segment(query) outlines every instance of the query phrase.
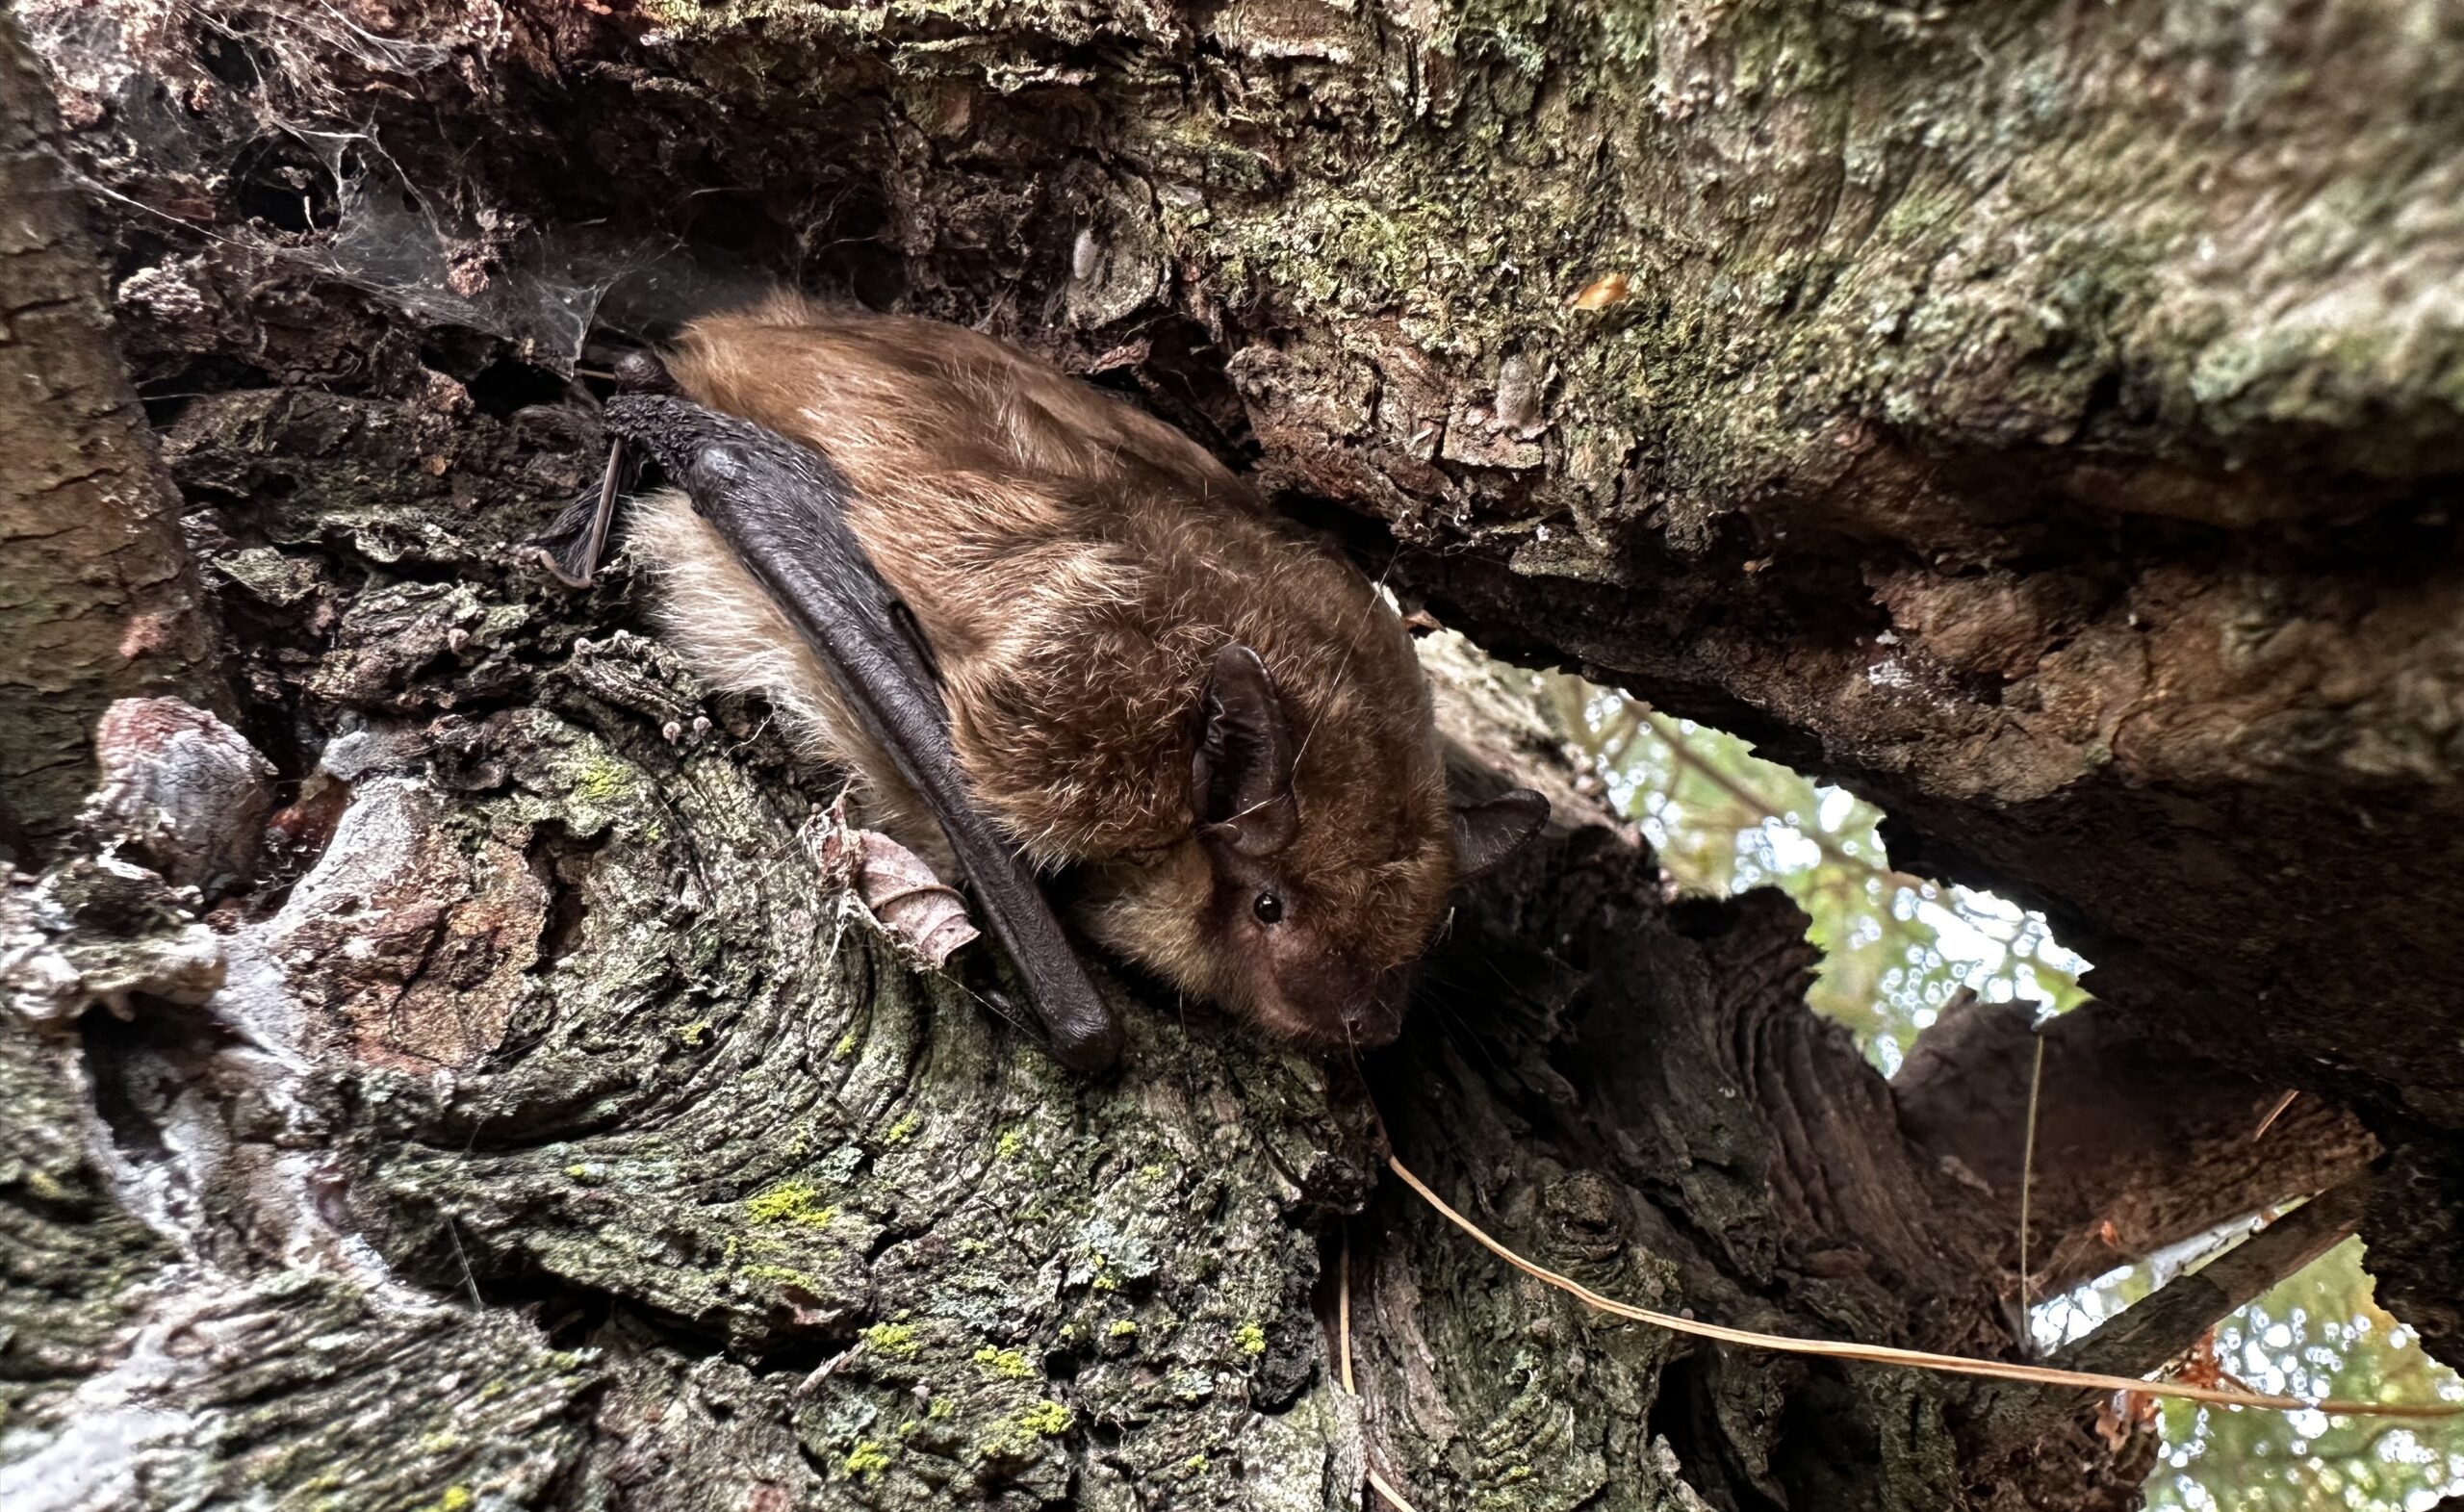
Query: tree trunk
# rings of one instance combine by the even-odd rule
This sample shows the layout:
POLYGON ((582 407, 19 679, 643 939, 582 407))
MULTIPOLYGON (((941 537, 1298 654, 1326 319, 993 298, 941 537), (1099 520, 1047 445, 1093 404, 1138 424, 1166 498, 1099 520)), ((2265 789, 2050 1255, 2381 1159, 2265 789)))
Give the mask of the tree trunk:
MULTIPOLYGON (((1319 1064, 1119 977, 1132 1048, 1114 1081, 1069 1077, 821 883, 834 779, 798 766, 756 707, 706 698, 640 626, 629 582, 561 591, 514 550, 596 474, 598 424, 575 367, 594 327, 637 337, 773 279, 987 325, 1142 399, 1264 477, 1485 645, 1586 667, 1887 802, 1925 863, 2047 906, 2111 999, 2050 1031, 2031 1278, 2040 1292, 2278 1200, 2343 1187, 2244 1280, 2354 1224, 2433 1344, 2452 1310, 2462 1019, 2431 943, 2453 909, 2454 565, 2439 480, 2456 469, 2452 90, 2427 1, 2263 7, 1394 7, 490 5, 27 3, 90 181, 129 362, 158 427, 244 699, 235 721, 102 743, 107 796, 6 919, 19 1015, 2 1026, 0 1504, 443 1507, 1359 1506, 1371 1470, 1425 1508, 2125 1508, 2153 1445, 2098 1438, 2075 1399, 1685 1345, 1520 1279, 1380 1176, 1387 1147, 1500 1238, 1602 1292, 1749 1327, 2015 1355, 2025 1022, 1982 1007, 1945 1017, 1892 1088, 1804 1005, 1804 919, 1777 894, 1670 904, 1648 849, 1583 801, 1515 678, 1433 650, 1467 784, 1511 768, 1557 788, 1564 829, 1465 898, 1404 1043, 1360 1064, 1319 1064), (251 790, 251 746, 280 773, 274 819, 187 795, 251 790), (253 882, 188 865, 266 832, 253 882), (2247 1137, 2287 1086, 2308 1089, 2256 1150, 2247 1137)), ((2097 1343, 2100 1362, 2146 1371, 2234 1303, 2222 1284, 2097 1343)))
POLYGON ((0 475, 0 856, 30 864, 65 824, 90 783, 90 734, 113 697, 174 692, 228 708, 228 694, 212 675, 213 628, 199 614, 197 585, 178 534, 178 500, 160 469, 126 372, 106 335, 109 317, 80 197, 70 189, 55 145, 61 131, 39 64, 13 26, 0 33, 0 448, 9 459, 0 475))

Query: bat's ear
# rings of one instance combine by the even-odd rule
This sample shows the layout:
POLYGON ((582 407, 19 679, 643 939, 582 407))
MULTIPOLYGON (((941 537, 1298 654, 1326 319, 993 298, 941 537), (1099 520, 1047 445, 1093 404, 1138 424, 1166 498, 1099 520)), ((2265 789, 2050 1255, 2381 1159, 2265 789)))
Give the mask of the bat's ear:
POLYGON ((1458 807, 1451 815, 1458 880, 1471 880, 1494 870, 1538 833, 1550 814, 1550 804, 1540 793, 1527 788, 1517 788, 1482 803, 1458 807))
POLYGON ((1251 859, 1270 856, 1289 845, 1297 832, 1298 814, 1291 784, 1295 755, 1279 697, 1264 662, 1253 649, 1234 642, 1216 655, 1201 702, 1201 727, 1193 764, 1193 806, 1201 834, 1251 859))

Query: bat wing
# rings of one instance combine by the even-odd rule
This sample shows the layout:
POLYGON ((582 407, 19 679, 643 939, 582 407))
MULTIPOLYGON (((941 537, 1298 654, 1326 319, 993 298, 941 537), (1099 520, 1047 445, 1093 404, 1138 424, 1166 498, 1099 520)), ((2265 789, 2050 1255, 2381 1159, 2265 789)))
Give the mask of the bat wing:
POLYGON ((975 806, 955 757, 937 677, 906 608, 884 580, 840 514, 852 488, 821 453, 751 423, 663 394, 629 394, 611 398, 605 412, 609 430, 654 459, 726 540, 816 651, 867 735, 886 754, 937 819, 993 932, 1017 967, 1055 1057, 1076 1070, 1102 1070, 1117 1060, 1122 1038, 1117 1020, 1097 993, 1028 868, 975 806))

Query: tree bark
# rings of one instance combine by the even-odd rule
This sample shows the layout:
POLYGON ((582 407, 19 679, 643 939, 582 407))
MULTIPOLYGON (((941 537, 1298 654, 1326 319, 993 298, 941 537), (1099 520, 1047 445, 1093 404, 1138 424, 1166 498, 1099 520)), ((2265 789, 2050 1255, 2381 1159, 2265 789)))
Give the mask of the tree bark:
MULTIPOLYGON (((1587 666, 1884 797, 1942 861, 2042 902, 2108 970, 2115 1003, 2054 1032, 2040 1279, 2061 1279, 2352 1175, 2388 1145, 2362 1221, 2389 1223, 2451 1116, 2453 1008, 2412 980, 2418 1025, 2378 1006, 2451 899, 2443 830, 2370 864, 2411 888, 2293 886, 2283 864, 2359 865, 2341 817, 2452 802, 2434 730, 2447 558, 2425 499, 2452 448, 2436 323, 2360 361, 2314 330, 2327 252, 2262 235, 2371 185, 2388 209, 2346 259, 2392 270, 2338 319, 2387 328, 2399 264, 2434 282, 2443 173, 2388 126, 2440 49, 2329 46, 2419 13, 2393 0, 2277 13, 2034 5, 1975 15, 1784 6, 1548 13, 1426 7, 656 7, 39 4, 27 7, 96 182, 121 324, 247 696, 236 724, 281 776, 256 882, 199 898, 110 869, 130 821, 107 805, 11 915, 52 1004, 120 1003, 0 1029, 0 1106, 28 1128, 0 1177, 0 1486, 9 1503, 750 1508, 860 1505, 1359 1506, 1370 1469, 1426 1507, 2123 1508, 2153 1452, 1974 1384, 1688 1346, 1520 1281, 1377 1176, 1386 1143, 1492 1232, 1598 1290, 1752 1327, 2015 1354, 2017 1024, 1951 1019, 1896 1092, 1803 1004, 1804 919, 1777 894, 1670 904, 1648 850, 1591 807, 1512 678, 1433 653, 1469 783, 1511 766, 1556 788, 1567 829, 1465 898, 1407 1040, 1359 1065, 1316 1064, 1119 979, 1133 1043, 1116 1081, 1072 1079, 818 883, 834 778, 797 767, 756 708, 706 698, 638 626, 629 583, 559 591, 513 550, 596 474, 594 405, 573 372, 594 320, 633 336, 772 278, 988 325, 1126 390, 1264 475, 1485 644, 1587 666), (2270 197, 2270 152, 2338 145, 2333 183, 2270 197), (2246 1008, 2217 1064, 2164 1048, 2246 1008), (1328 1328, 1348 1270, 1356 1398, 1328 1328), (2388 946, 2339 981, 2324 962, 2365 929, 2388 946), (2385 73, 2310 121, 2337 69, 2385 73), (2308 1093, 2251 1154, 2246 1134, 2293 1086, 2308 1093)), ((2401 1287, 2434 1298, 2459 1202, 2411 1216, 2401 1287)))
POLYGON ((179 498, 155 460, 151 434, 109 335, 110 322, 81 196, 72 192, 57 151, 61 128, 39 65, 11 14, 0 18, 0 450, 9 460, 0 473, 0 854, 30 864, 65 824, 91 782, 89 736, 113 698, 167 692, 230 708, 213 659, 214 640, 178 531, 179 498))

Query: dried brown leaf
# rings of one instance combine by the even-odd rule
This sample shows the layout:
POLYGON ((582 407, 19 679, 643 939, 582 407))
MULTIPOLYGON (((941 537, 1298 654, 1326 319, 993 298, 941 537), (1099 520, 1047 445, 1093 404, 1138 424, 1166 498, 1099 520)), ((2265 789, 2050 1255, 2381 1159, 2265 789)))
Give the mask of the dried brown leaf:
POLYGON ((856 889, 868 908, 897 941, 912 950, 935 968, 942 965, 953 953, 979 935, 967 915, 962 895, 941 882, 922 859, 885 834, 867 830, 849 832, 860 848, 856 889))

